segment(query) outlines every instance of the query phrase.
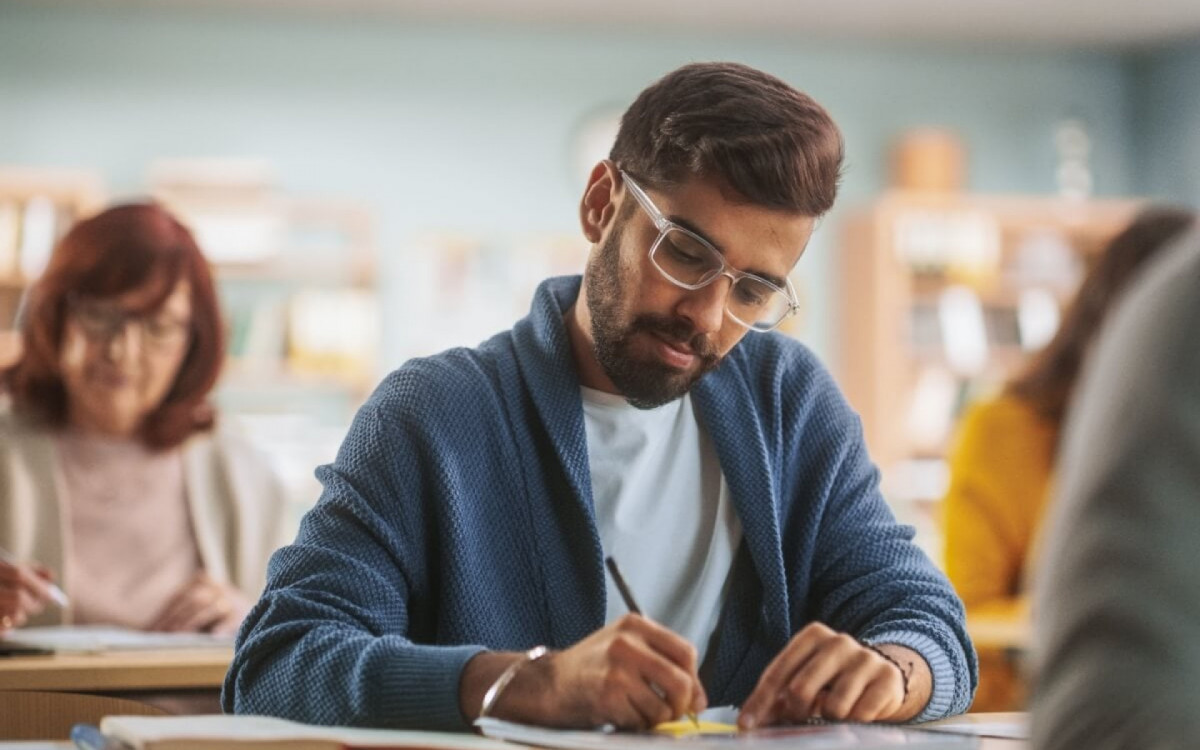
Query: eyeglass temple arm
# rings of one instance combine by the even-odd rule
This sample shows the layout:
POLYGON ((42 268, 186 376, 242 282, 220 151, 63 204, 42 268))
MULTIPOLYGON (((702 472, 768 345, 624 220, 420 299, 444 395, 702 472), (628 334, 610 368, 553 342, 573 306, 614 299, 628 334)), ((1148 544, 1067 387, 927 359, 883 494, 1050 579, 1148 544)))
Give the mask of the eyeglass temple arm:
POLYGON ((789 299, 788 299, 790 311, 794 313, 799 309, 798 295, 790 277, 785 277, 786 289, 788 293, 789 299))
POLYGON ((641 188, 624 170, 618 169, 619 174, 621 175, 624 183, 637 201, 651 217, 655 226, 659 231, 663 231, 668 225, 669 221, 655 205, 650 198, 641 188))

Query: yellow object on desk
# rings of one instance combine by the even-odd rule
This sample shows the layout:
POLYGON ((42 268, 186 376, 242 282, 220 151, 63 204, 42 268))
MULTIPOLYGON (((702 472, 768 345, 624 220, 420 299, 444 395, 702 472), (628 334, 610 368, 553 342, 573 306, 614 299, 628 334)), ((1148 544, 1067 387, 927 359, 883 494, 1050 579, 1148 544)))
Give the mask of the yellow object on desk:
POLYGON ((674 737, 709 736, 716 735, 722 736, 738 734, 738 726, 728 723, 686 718, 655 725, 653 732, 674 737))

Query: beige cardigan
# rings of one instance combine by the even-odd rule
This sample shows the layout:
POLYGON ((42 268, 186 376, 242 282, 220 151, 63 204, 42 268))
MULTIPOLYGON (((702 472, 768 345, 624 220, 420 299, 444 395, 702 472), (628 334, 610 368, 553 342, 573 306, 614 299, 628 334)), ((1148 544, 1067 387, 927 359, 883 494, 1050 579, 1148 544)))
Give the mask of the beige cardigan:
MULTIPOLYGON (((260 454, 242 436, 221 427, 213 432, 194 435, 182 447, 187 503, 204 571, 217 580, 234 585, 254 601, 265 585, 267 559, 274 550, 285 542, 285 500, 281 485, 260 454)), ((33 427, 10 412, 0 413, 0 546, 21 560, 36 561, 50 568, 69 597, 73 582, 64 578, 65 558, 71 547, 66 538, 68 528, 55 445, 50 432, 33 427)), ((29 622, 30 626, 71 622, 71 611, 50 607, 29 622)))

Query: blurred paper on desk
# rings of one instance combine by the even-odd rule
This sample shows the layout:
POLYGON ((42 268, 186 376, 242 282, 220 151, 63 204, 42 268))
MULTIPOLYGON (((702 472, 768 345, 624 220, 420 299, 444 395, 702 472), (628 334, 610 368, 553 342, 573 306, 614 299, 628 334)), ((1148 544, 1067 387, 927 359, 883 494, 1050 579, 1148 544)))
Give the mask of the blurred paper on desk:
POLYGON ((22 651, 68 653, 98 653, 112 651, 127 651, 214 648, 232 648, 233 636, 220 636, 204 633, 175 633, 147 632, 108 626, 51 626, 17 629, 0 638, 0 651, 17 654, 22 651))
POLYGON ((982 737, 1022 740, 1029 740, 1031 736, 1028 715, 1024 713, 982 713, 978 714, 969 714, 939 721, 924 728, 928 731, 942 732, 982 737))
POLYGON ((107 736, 135 750, 297 750, 515 750, 512 746, 467 733, 372 729, 311 725, 272 717, 249 715, 199 715, 195 716, 107 716, 100 722, 100 730, 107 736))
POLYGON ((485 718, 476 721, 475 725, 485 736, 524 744, 567 750, 746 750, 835 750, 852 748, 856 750, 885 750, 900 747, 910 750, 953 750, 978 747, 978 738, 945 733, 939 734, 901 726, 832 723, 780 726, 733 734, 673 737, 665 734, 592 730, 557 730, 485 718))

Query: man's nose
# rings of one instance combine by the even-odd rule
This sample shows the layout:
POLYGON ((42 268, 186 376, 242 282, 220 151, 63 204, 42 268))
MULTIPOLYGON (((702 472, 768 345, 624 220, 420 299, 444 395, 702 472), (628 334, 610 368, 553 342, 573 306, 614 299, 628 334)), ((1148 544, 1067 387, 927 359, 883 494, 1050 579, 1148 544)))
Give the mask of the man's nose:
POLYGON ((708 334, 717 332, 724 323, 725 311, 732 282, 727 276, 722 275, 706 286, 696 290, 686 291, 676 309, 677 313, 691 322, 697 333, 708 334))

